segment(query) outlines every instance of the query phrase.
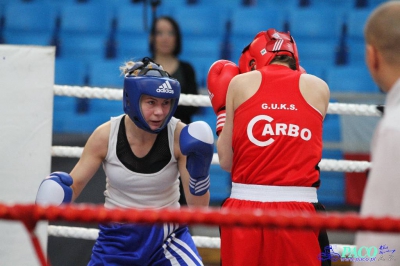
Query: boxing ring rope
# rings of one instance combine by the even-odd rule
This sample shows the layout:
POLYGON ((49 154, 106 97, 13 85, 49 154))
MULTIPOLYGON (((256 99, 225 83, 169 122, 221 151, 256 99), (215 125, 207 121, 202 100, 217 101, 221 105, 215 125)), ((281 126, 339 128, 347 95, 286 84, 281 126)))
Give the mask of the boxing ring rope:
MULTIPOLYGON (((38 206, 33 204, 21 205, 23 204, 7 205, 0 203, 0 219, 21 221, 27 229, 41 265, 49 265, 45 255, 34 232, 37 222, 41 220, 56 221, 86 222, 91 223, 121 222, 158 223, 171 222, 183 224, 200 224, 218 226, 274 227, 298 229, 319 229, 353 231, 400 232, 400 220, 393 217, 360 217, 356 214, 349 213, 345 214, 331 212, 327 213, 306 213, 266 212, 258 210, 247 211, 223 210, 211 207, 207 208, 193 208, 183 207, 179 209, 164 209, 160 210, 154 209, 106 209, 101 205, 73 204, 58 206, 38 206)), ((122 100, 122 89, 91 87, 54 85, 54 94, 58 96, 65 96, 81 98, 94 98, 112 100, 122 100)), ((328 107, 328 114, 367 116, 381 116, 381 112, 377 109, 378 105, 330 103, 328 107)), ((322 159, 319 165, 322 171, 357 172, 364 172, 370 168, 370 162, 342 160, 322 159)), ((53 236, 79 238, 93 240, 97 238, 98 230, 86 228, 58 226, 48 226, 48 234, 53 236)), ((179 105, 210 107, 211 103, 207 95, 189 95, 181 94, 179 105)), ((83 147, 75 147, 53 146, 50 154, 55 157, 64 157, 79 158, 83 152, 83 147)), ((196 246, 207 248, 220 248, 220 239, 216 237, 193 236, 196 246)), ((218 155, 214 154, 212 164, 219 164, 218 155)), ((340 251, 343 245, 333 245, 336 251, 340 251)))
MULTIPOLYGON (((363 172, 367 171, 370 167, 371 163, 367 161, 344 160, 328 159, 322 159, 319 165, 321 171, 326 171, 349 172, 363 172)), ((60 157, 79 158, 83 151, 82 147, 53 146, 51 152, 52 156, 56 157, 60 157)), ((219 164, 219 159, 217 154, 214 154, 212 160, 212 164, 219 164)))
MULTIPOLYGON (((97 87, 80 86, 54 85, 54 94, 60 96, 65 96, 81 98, 92 98, 112 100, 122 100, 122 89, 118 89, 97 87)), ((377 109, 377 105, 357 104, 329 103, 327 112, 330 114, 349 115, 366 116, 381 116, 381 112, 377 109)), ((322 159, 319 165, 322 171, 355 172, 364 172, 370 168, 370 162, 364 161, 335 160, 331 159, 322 159)), ((204 95, 197 95, 181 94, 179 105, 211 107, 211 104, 208 96, 204 95)), ((83 148, 79 147, 74 147, 52 146, 52 156, 59 157, 68 157, 79 158, 82 152, 83 148)), ((212 164, 219 164, 218 155, 214 153, 212 164)))
MULTIPOLYGON (((48 235, 58 237, 72 238, 90 240, 96 240, 98 236, 99 230, 94 228, 74 227, 62 226, 48 225, 48 235)), ((192 237, 197 248, 215 248, 220 249, 220 238, 218 237, 194 236, 192 237)))
MULTIPOLYGON (((96 240, 98 236, 99 230, 92 228, 76 227, 60 226, 48 225, 48 233, 50 236, 80 239, 89 240, 96 240)), ((191 236, 197 248, 220 249, 220 239, 221 238, 217 237, 195 236, 191 236)), ((356 245, 350 245, 332 244, 333 251, 337 253, 342 254, 344 250, 344 247, 349 247, 353 248, 356 245)))
MULTIPOLYGON (((189 225, 198 224, 228 226, 262 227, 296 229, 320 229, 333 230, 389 232, 400 233, 400 219, 393 217, 361 217, 353 213, 339 213, 335 212, 319 213, 291 212, 276 211, 220 209, 214 207, 204 208, 193 208, 183 207, 179 209, 123 209, 119 208, 107 209, 102 206, 85 204, 71 204, 59 206, 41 206, 33 204, 20 204, 8 205, 0 203, 0 219, 20 221, 24 223, 30 235, 39 259, 43 265, 47 265, 43 252, 33 231, 38 221, 42 220, 96 223, 122 222, 131 223, 163 223, 170 222, 189 225)), ((93 239, 96 231, 90 230, 84 232, 86 239, 93 239)), ((66 229, 50 227, 48 232, 57 235, 57 230, 61 231, 66 229)), ((67 229, 74 231, 74 235, 82 234, 82 229, 67 229)), ((213 247, 217 248, 219 240, 213 238, 213 247)), ((197 242, 208 239, 198 237, 197 242)), ((66 233, 58 233, 58 235, 66 235, 66 233)), ((341 248, 340 244, 337 250, 341 248)))
MULTIPOLYGON (((58 85, 54 85, 54 91, 55 95, 62 96, 67 96, 81 98, 94 98, 112 100, 122 100, 122 89, 103 88, 99 87, 76 86, 58 85)), ((351 115, 366 116, 381 116, 380 110, 377 110, 377 105, 357 104, 330 103, 327 112, 330 114, 351 115)), ((211 107, 211 103, 208 96, 204 95, 199 95, 181 94, 179 102, 179 105, 195 106, 206 107, 211 107)))

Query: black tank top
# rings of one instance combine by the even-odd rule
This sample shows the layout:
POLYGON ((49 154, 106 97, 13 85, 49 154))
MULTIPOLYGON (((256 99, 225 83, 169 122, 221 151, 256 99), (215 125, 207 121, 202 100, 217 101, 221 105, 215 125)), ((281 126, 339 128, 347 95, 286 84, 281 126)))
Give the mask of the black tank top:
POLYGON ((139 173, 146 174, 150 174, 158 172, 162 169, 168 164, 171 159, 171 152, 169 148, 168 135, 168 127, 165 127, 158 135, 153 145, 148 154, 141 158, 136 156, 131 149, 127 138, 124 120, 122 117, 119 127, 117 143, 116 151, 118 159, 120 160, 122 164, 130 170, 139 173))

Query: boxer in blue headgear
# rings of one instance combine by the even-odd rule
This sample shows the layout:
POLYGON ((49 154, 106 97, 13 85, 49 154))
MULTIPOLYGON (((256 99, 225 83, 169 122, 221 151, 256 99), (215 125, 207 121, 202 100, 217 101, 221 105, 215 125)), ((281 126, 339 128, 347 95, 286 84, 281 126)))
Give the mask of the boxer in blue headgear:
MULTIPOLYGON (((79 196, 101 165, 106 176, 105 208, 136 208, 143 209, 180 208, 179 175, 181 179, 188 207, 208 207, 210 196, 209 190, 210 184, 209 170, 213 155, 214 140, 211 128, 204 121, 196 121, 187 125, 176 118, 172 116, 179 101, 180 89, 179 83, 173 79, 158 65, 146 57, 140 62, 127 61, 120 71, 125 75, 123 100, 125 113, 112 118, 98 127, 88 139, 79 161, 70 173, 54 172, 41 182, 35 202, 40 205, 55 204, 67 204, 73 201, 79 196)), ((159 224, 138 224, 112 223, 99 225, 100 231, 92 252, 91 261, 86 265, 170 265, 174 264, 199 266, 203 264, 187 226, 169 223, 159 224)))
POLYGON ((159 65, 153 62, 147 57, 141 61, 136 63, 127 70, 124 81, 124 86, 123 101, 124 111, 138 127, 151 133, 159 133, 169 122, 177 107, 179 100, 181 88, 179 82, 175 79, 171 78, 169 74, 159 65), (143 95, 147 95, 164 99, 171 99, 171 108, 162 125, 157 130, 152 130, 144 118, 141 109, 140 101, 143 95))

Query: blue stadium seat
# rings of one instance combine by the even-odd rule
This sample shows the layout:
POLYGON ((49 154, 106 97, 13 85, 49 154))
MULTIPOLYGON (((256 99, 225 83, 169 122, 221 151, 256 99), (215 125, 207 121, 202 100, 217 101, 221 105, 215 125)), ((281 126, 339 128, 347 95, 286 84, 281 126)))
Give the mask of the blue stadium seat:
POLYGON ((55 63, 55 84, 60 85, 70 85, 83 86, 85 83, 85 79, 87 74, 87 70, 86 66, 82 61, 74 59, 68 58, 56 58, 55 63))
POLYGON ((24 45, 37 45, 46 46, 51 45, 53 34, 50 32, 32 33, 16 32, 6 31, 3 36, 5 43, 9 44, 24 45))
POLYGON ((117 21, 117 25, 116 32, 119 35, 129 35, 138 33, 141 34, 146 33, 150 30, 151 24, 151 15, 149 9, 150 8, 144 9, 143 5, 121 5, 116 7, 115 13, 115 17, 117 21))
POLYGON ((313 65, 317 67, 324 68, 328 66, 333 66, 335 63, 336 53, 336 49, 338 44, 336 40, 326 39, 304 38, 297 38, 294 36, 297 46, 300 60, 300 64, 311 66, 313 65))
POLYGON ((321 64, 316 64, 311 61, 313 60, 302 60, 301 55, 300 57, 300 65, 305 69, 308 74, 311 74, 316 76, 324 80, 325 80, 326 70, 325 71, 325 66, 321 66, 321 64))
POLYGON ((116 7, 115 17, 117 22, 117 26, 115 31, 117 47, 117 58, 122 58, 125 60, 137 60, 149 55, 149 33, 151 25, 151 15, 148 8, 144 9, 142 4, 138 5, 129 5, 131 6, 122 5, 116 7))
POLYGON ((46 45, 50 45, 56 24, 56 12, 48 5, 44 2, 20 2, 16 2, 8 3, 4 8, 4 23, 3 32, 6 43, 13 44, 23 44, 46 45))
POLYGON ((359 9, 351 10, 353 11, 347 13, 346 21, 347 29, 347 35, 349 40, 363 40, 364 38, 363 31, 365 24, 366 21, 368 17, 371 12, 371 9, 367 8, 362 8, 364 9, 359 9))
POLYGON ((0 9, 5 6, 9 4, 10 3, 14 2, 16 0, 0 0, 0 9))
POLYGON ((100 60, 94 61, 89 63, 88 68, 89 85, 95 87, 119 88, 123 88, 123 75, 121 75, 121 71, 118 68, 124 64, 124 62, 118 59, 112 60, 100 60))
POLYGON ((234 36, 234 34, 231 38, 231 42, 232 50, 231 59, 229 59, 237 64, 238 64, 239 59, 243 50, 253 39, 255 35, 249 38, 248 36, 234 36))
POLYGON ((245 47, 251 42, 258 32, 267 30, 270 28, 274 28, 279 31, 285 31, 286 13, 286 8, 278 8, 268 5, 262 8, 258 6, 243 7, 232 10, 231 20, 232 26, 231 41, 232 51, 231 60, 236 63, 237 63, 244 47, 245 47))
POLYGON ((283 31, 285 22, 285 15, 284 10, 280 9, 270 8, 249 7, 245 8, 241 8, 233 10, 231 18, 232 26, 232 38, 243 37, 247 38, 247 42, 248 44, 259 31, 264 31, 270 28, 274 28, 279 31, 283 31))
POLYGON ((54 118, 53 122, 53 131, 57 133, 72 133, 87 134, 91 134, 97 127, 103 123, 109 121, 105 117, 92 115, 92 113, 73 113, 69 112, 61 112, 54 118))
MULTIPOLYGON (((73 4, 84 4, 86 3, 82 3, 77 0, 62 0, 64 1, 56 0, 32 0, 35 1, 40 1, 45 2, 50 5, 55 12, 57 12, 57 14, 60 14, 61 10, 66 6, 73 4)), ((23 1, 25 0, 20 0, 23 1)))
POLYGON ((179 8, 183 6, 187 5, 187 0, 169 0, 167 1, 161 1, 161 5, 160 6, 161 8, 165 7, 172 8, 179 8))
POLYGON ((305 8, 291 9, 289 12, 288 23, 289 29, 291 33, 294 37, 296 41, 301 38, 303 39, 307 38, 314 39, 334 40, 338 40, 341 35, 342 31, 343 19, 342 13, 334 9, 325 7, 319 7, 317 8, 305 8))
POLYGON ((91 114, 92 116, 96 116, 98 120, 105 121, 103 122, 107 121, 112 117, 114 117, 124 113, 123 110, 123 105, 121 100, 117 100, 97 99, 91 99, 90 106, 91 114))
POLYGON ((207 6, 211 5, 215 5, 221 7, 227 7, 231 4, 234 8, 238 8, 243 7, 243 0, 217 0, 219 1, 211 0, 184 0, 186 4, 191 5, 189 4, 196 6, 207 5, 207 6))
POLYGON ((363 32, 366 21, 369 15, 372 11, 370 7, 367 7, 353 10, 347 14, 346 19, 347 34, 345 39, 347 43, 348 49, 348 57, 350 65, 356 65, 365 64, 365 55, 364 34, 363 32))
POLYGON ((278 9, 273 7, 260 8, 257 6, 253 6, 249 7, 243 7, 234 9, 231 16, 232 28, 231 40, 232 46, 232 53, 231 60, 237 63, 244 47, 245 47, 251 42, 258 32, 267 30, 270 28, 274 28, 279 31, 284 31, 286 18, 286 10, 283 8, 278 9))
POLYGON ((231 19, 232 26, 231 37, 232 51, 231 60, 237 63, 243 49, 246 46, 250 43, 258 32, 267 30, 270 28, 274 28, 279 31, 283 31, 285 26, 285 13, 283 9, 269 8, 260 8, 257 6, 253 7, 250 7, 234 9, 232 12, 231 19))
MULTIPOLYGON (((64 97, 56 96, 54 104, 54 108, 53 131, 59 133, 90 133, 99 125, 109 120, 111 116, 116 116, 122 113, 122 105, 121 101, 101 99, 79 99, 71 97, 64 97), (89 110, 84 113, 78 113, 79 104, 84 104, 89 110)), ((91 86, 111 87, 113 85, 121 89, 123 80, 119 71, 119 67, 122 63, 115 60, 109 60, 111 61, 91 62, 88 73, 91 86)), ((86 68, 82 61, 76 60, 69 58, 65 59, 59 58, 56 61, 56 84, 63 85, 63 84, 72 85, 84 85, 78 83, 80 79, 85 79, 86 73, 86 68)))
POLYGON ((330 88, 331 92, 338 92, 345 93, 343 92, 360 93, 379 93, 379 89, 372 79, 367 68, 364 63, 359 65, 334 66, 327 69, 326 81, 330 88))
POLYGON ((62 115, 59 115, 63 112, 66 112, 75 113, 76 102, 76 98, 67 96, 59 96, 55 95, 53 104, 54 106, 54 117, 56 117, 60 116, 59 119, 59 120, 61 123, 63 119, 62 115))
POLYGON ((65 4, 61 10, 60 16, 61 22, 60 28, 61 34, 67 33, 78 34, 82 35, 90 33, 103 34, 108 34, 111 30, 113 14, 111 10, 105 5, 98 3, 94 4, 89 2, 85 3, 65 4))
POLYGON ((57 49, 60 49, 60 58, 71 58, 78 59, 84 62, 96 61, 102 59, 106 57, 106 51, 107 35, 103 34, 87 34, 83 35, 77 34, 62 34, 60 37, 60 47, 57 49))
POLYGON ((5 19, 4 29, 7 31, 40 32, 52 32, 55 28, 55 23, 56 13, 52 10, 50 6, 44 2, 34 2, 24 2, 13 2, 6 5, 4 13, 5 19))
POLYGON ((117 58, 122 59, 125 61, 128 60, 135 60, 133 61, 139 60, 146 56, 150 56, 149 46, 148 33, 125 33, 123 34, 117 34, 116 38, 117 42, 117 58))
POLYGON ((361 64, 365 64, 365 44, 364 40, 356 39, 349 39, 348 41, 347 39, 348 52, 349 64, 359 65, 361 64))
MULTIPOLYGON (((54 96, 53 128, 53 132, 58 133, 68 133, 79 132, 80 128, 79 123, 72 126, 70 124, 72 119, 74 121, 78 115, 77 110, 78 104, 84 100, 73 97, 61 96, 54 96)), ((60 85, 68 85, 83 86, 86 82, 87 69, 86 64, 79 60, 68 58, 56 58, 55 63, 55 84, 60 85)), ((91 125, 91 121, 86 124, 91 125)), ((84 133, 89 133, 88 130, 84 133)))
POLYGON ((211 58, 215 60, 219 59, 221 53, 221 49, 222 41, 220 38, 210 37, 189 37, 183 36, 182 45, 182 51, 181 56, 186 59, 192 61, 191 57, 197 58, 202 57, 211 58))
POLYGON ((87 3, 65 4, 60 11, 60 19, 61 21, 59 34, 60 46, 60 55, 63 57, 70 57, 79 58, 83 60, 93 60, 105 57, 106 45, 107 40, 112 28, 112 10, 106 7, 109 6, 99 3, 87 3))
POLYGON ((195 71, 197 84, 198 84, 199 88, 206 88, 206 82, 209 68, 215 61, 219 59, 220 58, 209 57, 211 56, 193 56, 189 58, 183 58, 182 56, 182 60, 186 60, 191 63, 195 71))
POLYGON ((327 114, 323 122, 323 141, 326 142, 337 142, 337 143, 342 141, 342 134, 340 116, 336 114, 327 114))
POLYGON ((225 13, 221 10, 214 8, 214 6, 204 6, 198 7, 186 5, 180 7, 175 10, 173 16, 179 24, 181 31, 182 35, 186 37, 186 38, 196 36, 194 37, 202 36, 215 37, 217 38, 222 36, 225 29, 225 23, 227 18, 225 13))
POLYGON ((351 9, 355 8, 355 0, 308 0, 309 2, 309 6, 306 8, 325 8, 327 7, 335 9, 339 9, 344 11, 347 10, 353 10, 351 9))
MULTIPOLYGON (((119 68, 124 62, 118 59, 112 60, 102 60, 94 61, 89 64, 89 85, 93 87, 103 87, 110 88, 121 89, 121 94, 122 96, 123 78, 119 69, 119 68)), ((122 102, 120 100, 94 99, 90 99, 90 114, 100 121, 104 122, 109 120, 111 116, 117 116, 123 113, 122 102)))
POLYGON ((367 6, 370 8, 374 8, 379 5, 383 3, 389 1, 387 0, 366 0, 367 2, 367 6))

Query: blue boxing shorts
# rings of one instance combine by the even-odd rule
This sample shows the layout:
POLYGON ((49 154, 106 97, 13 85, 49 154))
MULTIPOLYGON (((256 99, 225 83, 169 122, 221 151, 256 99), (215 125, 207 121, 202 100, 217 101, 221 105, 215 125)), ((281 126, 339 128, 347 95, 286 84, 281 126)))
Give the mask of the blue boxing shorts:
POLYGON ((91 259, 88 266, 98 266, 102 265, 113 266, 129 265, 131 266, 158 265, 162 266, 167 265, 203 265, 187 226, 181 226, 171 223, 151 225, 141 224, 125 224, 114 223, 110 224, 99 224, 100 233, 92 251, 91 259))

